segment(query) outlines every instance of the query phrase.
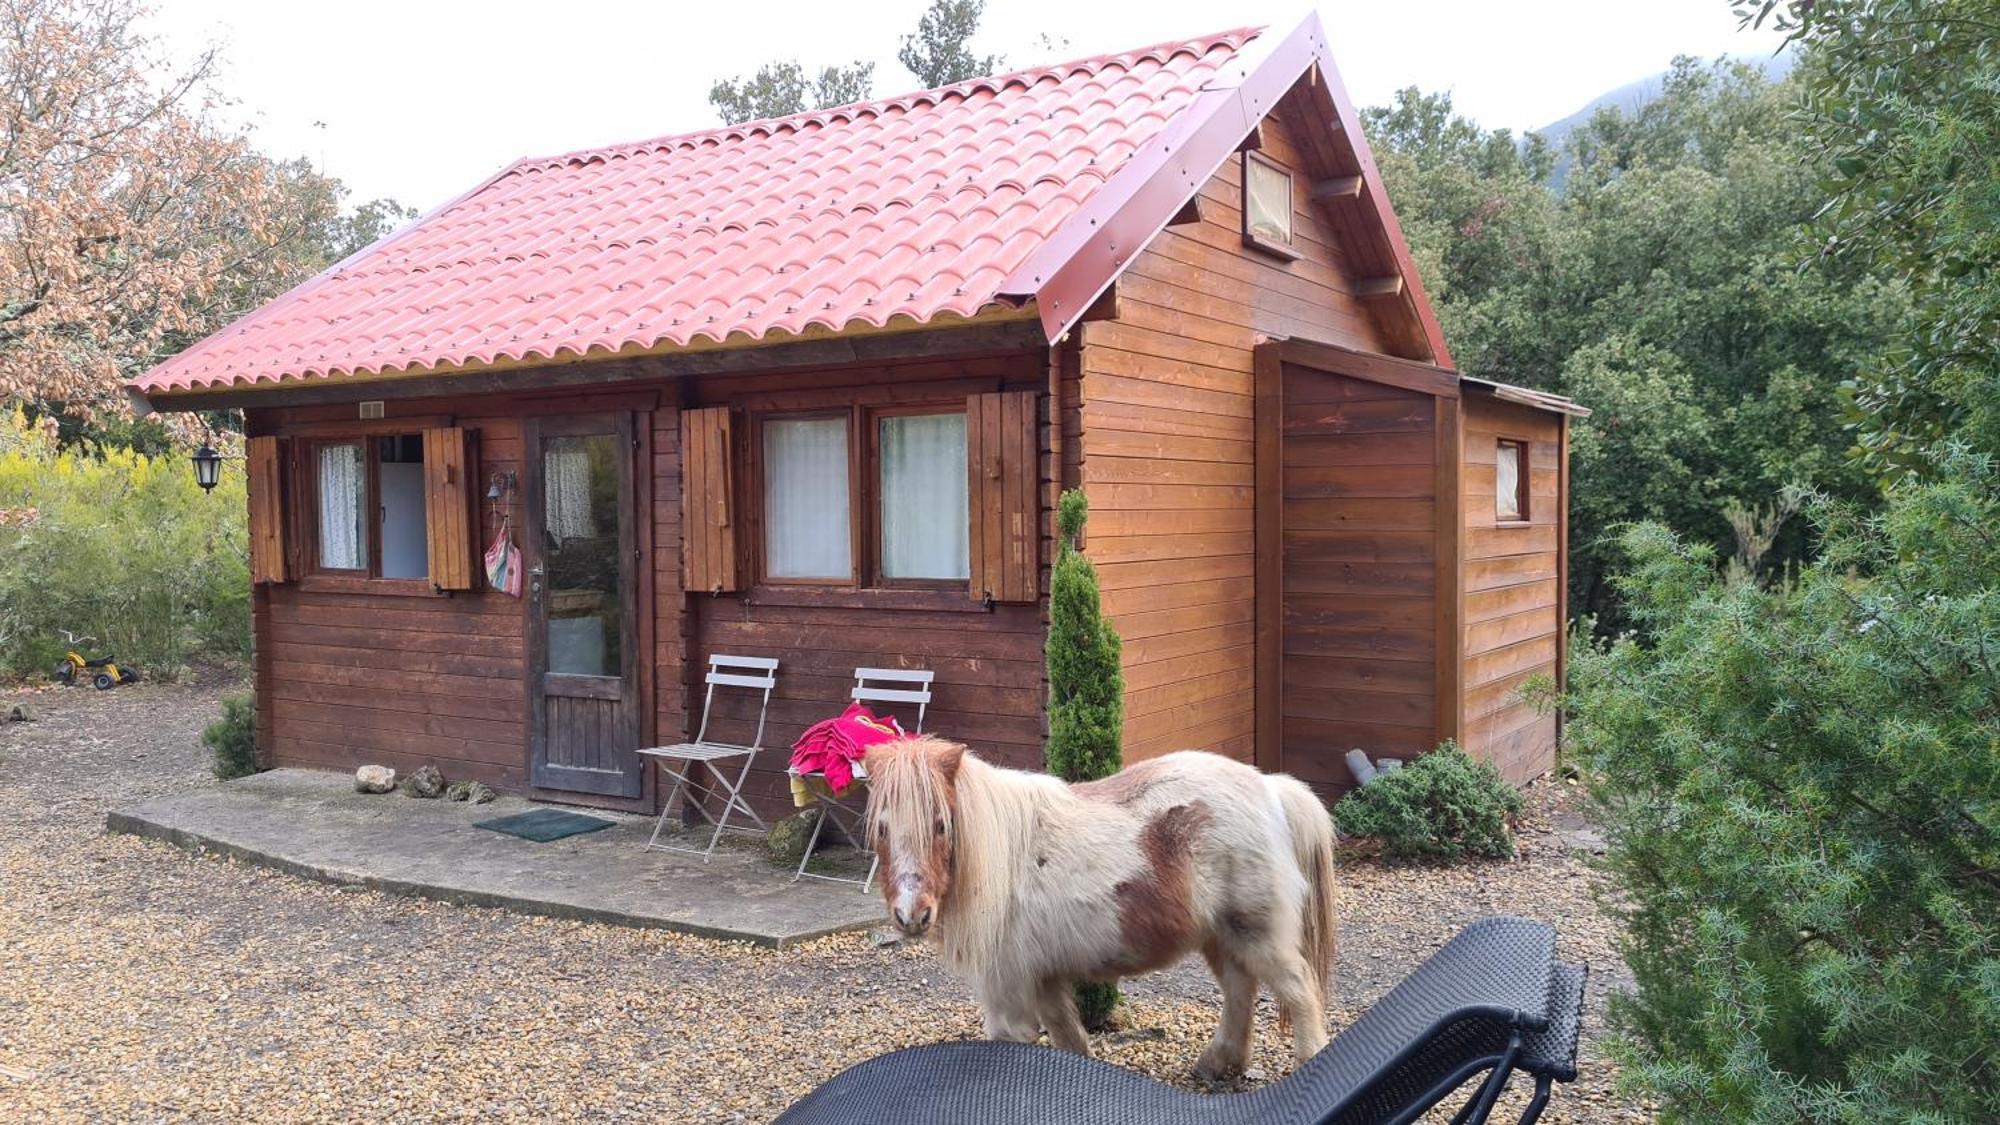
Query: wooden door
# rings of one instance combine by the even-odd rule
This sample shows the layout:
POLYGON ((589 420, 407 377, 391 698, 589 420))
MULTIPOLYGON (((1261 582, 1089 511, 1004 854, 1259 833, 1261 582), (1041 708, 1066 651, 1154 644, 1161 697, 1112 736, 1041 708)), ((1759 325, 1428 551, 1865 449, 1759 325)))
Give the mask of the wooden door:
POLYGON ((537 788, 628 798, 641 795, 637 539, 634 503, 635 426, 629 413, 529 419, 524 426, 523 488, 528 526, 522 536, 527 572, 531 782, 537 788))

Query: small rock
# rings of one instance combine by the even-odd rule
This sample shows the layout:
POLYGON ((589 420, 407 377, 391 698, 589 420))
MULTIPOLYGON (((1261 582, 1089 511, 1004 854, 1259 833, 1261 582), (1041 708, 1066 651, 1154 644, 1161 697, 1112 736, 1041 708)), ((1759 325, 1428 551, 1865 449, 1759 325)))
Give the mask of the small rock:
POLYGON ((387 793, 396 786, 396 773, 394 769, 379 765, 363 765, 356 770, 355 779, 355 787, 358 792, 376 794, 387 793))
POLYGON ((9 722, 24 723, 35 721, 36 716, 31 708, 25 703, 16 703, 8 709, 7 718, 9 722))
POLYGON ((469 787, 467 795, 464 799, 470 804, 477 805, 488 803, 496 799, 497 793, 485 783, 476 781, 468 783, 469 787))
POLYGON ((767 855, 775 864, 795 867, 803 857, 821 811, 816 808, 808 808, 792 816, 774 823, 767 834, 764 845, 767 855))
POLYGON ((403 792, 410 797, 429 799, 436 798, 444 792, 445 782, 442 772, 432 765, 425 765, 406 777, 402 783, 403 792))
POLYGON ((450 784, 445 790, 443 796, 445 800, 457 802, 467 801, 470 795, 472 783, 467 781, 461 781, 450 784))
POLYGON ((872 944, 878 948, 894 947, 901 944, 904 939, 902 933, 893 927, 887 926, 881 926, 871 930, 869 935, 872 944))

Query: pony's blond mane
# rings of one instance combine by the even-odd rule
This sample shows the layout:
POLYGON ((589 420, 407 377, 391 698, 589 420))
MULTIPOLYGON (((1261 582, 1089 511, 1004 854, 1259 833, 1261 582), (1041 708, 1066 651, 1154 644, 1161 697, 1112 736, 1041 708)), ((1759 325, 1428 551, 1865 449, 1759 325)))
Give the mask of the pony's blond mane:
POLYGON ((933 818, 943 818, 954 845, 951 889, 939 904, 937 943, 946 961, 961 970, 990 965, 1004 946, 1016 866, 1030 841, 1043 786, 1013 783, 1026 776, 990 766, 968 751, 962 755, 955 779, 950 785, 933 766, 930 751, 957 748, 957 743, 920 735, 891 745, 912 752, 872 756, 868 763, 870 791, 869 813, 871 833, 878 822, 928 825, 933 818))

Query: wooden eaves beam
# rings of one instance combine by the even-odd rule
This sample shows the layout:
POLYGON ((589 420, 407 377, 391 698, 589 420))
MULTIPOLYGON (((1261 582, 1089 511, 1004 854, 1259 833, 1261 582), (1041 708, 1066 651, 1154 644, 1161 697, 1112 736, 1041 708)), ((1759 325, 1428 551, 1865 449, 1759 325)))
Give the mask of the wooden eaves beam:
POLYGON ((1332 177, 1316 181, 1311 185, 1310 195, 1313 200, 1322 202, 1337 199, 1351 199, 1359 197, 1363 189, 1363 178, 1358 175, 1332 177))
POLYGON ((1362 300, 1381 300, 1401 297, 1405 288, 1403 278, 1399 275, 1363 280, 1355 285, 1355 295, 1362 300))

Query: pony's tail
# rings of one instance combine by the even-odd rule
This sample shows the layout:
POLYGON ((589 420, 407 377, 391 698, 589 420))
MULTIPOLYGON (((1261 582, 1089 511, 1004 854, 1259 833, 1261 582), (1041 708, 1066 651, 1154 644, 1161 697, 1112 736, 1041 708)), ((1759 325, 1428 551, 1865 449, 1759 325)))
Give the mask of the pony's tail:
POLYGON ((1307 884, 1301 931, 1301 952, 1313 974, 1320 993, 1322 1010, 1329 1007, 1337 948, 1337 915, 1334 837, 1331 818, 1325 806, 1306 785, 1290 777, 1275 778, 1281 804, 1291 835, 1295 857, 1307 884))

